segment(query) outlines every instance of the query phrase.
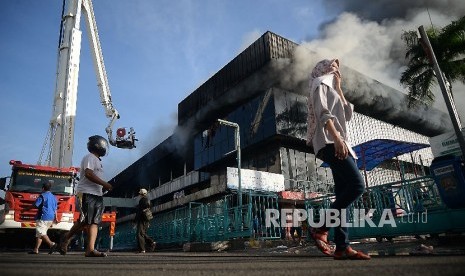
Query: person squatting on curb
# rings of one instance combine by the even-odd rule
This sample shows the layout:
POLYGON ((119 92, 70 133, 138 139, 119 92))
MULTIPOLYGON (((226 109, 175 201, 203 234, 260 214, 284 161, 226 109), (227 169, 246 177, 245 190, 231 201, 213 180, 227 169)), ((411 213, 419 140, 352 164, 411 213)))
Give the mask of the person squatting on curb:
POLYGON ((140 198, 137 207, 137 211, 133 222, 137 225, 137 230, 136 234, 139 253, 146 253, 146 244, 150 248, 150 252, 154 250, 156 246, 156 242, 151 238, 147 234, 147 229, 149 228, 150 220, 144 215, 144 210, 148 208, 150 209, 151 205, 149 200, 147 196, 147 190, 143 188, 139 191, 140 198))
MULTIPOLYGON (((307 145, 313 147, 315 153, 318 158, 329 164, 334 180, 335 199, 330 208, 340 210, 345 209, 364 192, 364 182, 354 159, 357 157, 348 140, 347 122, 351 119, 353 112, 353 105, 347 101, 341 88, 342 77, 339 68, 339 59, 326 59, 318 62, 312 71, 309 82, 310 88, 308 99, 307 138, 307 145)), ((334 239, 336 246, 334 253, 328 243, 328 228, 324 226, 316 229, 312 229, 311 234, 318 249, 323 253, 337 260, 344 259, 369 260, 370 256, 360 251, 356 251, 349 246, 349 237, 348 228, 340 225, 334 228, 334 239)))
POLYGON ((105 257, 106 253, 95 250, 95 243, 98 232, 98 224, 101 222, 104 209, 103 198, 103 190, 108 191, 112 191, 112 185, 103 180, 104 173, 101 158, 107 154, 108 150, 108 141, 104 138, 98 135, 90 136, 87 144, 88 154, 84 156, 81 162, 80 173, 80 180, 75 191, 77 195, 83 195, 78 199, 81 203, 81 210, 79 220, 75 222, 71 229, 62 237, 62 241, 60 245, 59 250, 62 255, 66 254, 68 246, 71 240, 76 233, 86 228, 87 234, 87 243, 85 257, 105 257))
POLYGON ((39 249, 43 240, 48 246, 50 247, 49 254, 51 254, 55 251, 57 247, 56 243, 51 241, 47 234, 48 229, 52 226, 53 223, 57 223, 57 201, 55 197, 51 192, 51 188, 52 184, 50 182, 42 183, 42 192, 36 200, 35 203, 23 209, 26 211, 37 207, 38 211, 36 217, 36 243, 34 249, 28 253, 31 254, 39 254, 39 249))

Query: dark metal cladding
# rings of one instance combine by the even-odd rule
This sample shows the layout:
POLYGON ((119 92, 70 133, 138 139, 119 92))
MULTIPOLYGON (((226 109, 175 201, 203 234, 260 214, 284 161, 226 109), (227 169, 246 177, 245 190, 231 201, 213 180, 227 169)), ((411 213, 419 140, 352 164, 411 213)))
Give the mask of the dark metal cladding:
POLYGON ((268 31, 236 57, 221 69, 213 76, 182 101, 178 105, 178 124, 183 125, 190 117, 194 115, 204 106, 210 101, 224 95, 228 90, 247 77, 268 63, 271 59, 288 58, 292 56, 292 51, 298 44, 293 42, 278 35, 268 31))
MULTIPOLYGON (((289 76, 294 63, 293 52, 297 44, 273 33, 267 32, 181 102, 178 106, 178 125, 173 135, 157 146, 110 181, 115 187, 110 196, 131 197, 137 194, 139 187, 152 188, 166 185, 172 188, 165 190, 158 203, 167 204, 174 199, 168 192, 174 191, 174 187, 192 172, 198 171, 198 183, 192 187, 187 184, 186 196, 199 200, 214 193, 224 192, 214 183, 224 183, 220 181, 226 166, 234 166, 236 161, 233 154, 227 154, 234 149, 233 131, 225 127, 211 129, 217 118, 226 118, 241 125, 241 143, 243 151, 243 167, 282 174, 288 179, 299 180, 311 180, 317 184, 315 191, 327 188, 327 184, 317 179, 324 179, 316 168, 319 167, 305 143, 306 125, 306 102, 308 79, 304 76, 299 79, 290 77, 287 83, 281 82, 282 76, 289 76)), ((452 128, 448 115, 433 108, 422 107, 412 110, 407 108, 404 94, 343 65, 341 69, 345 79, 343 88, 347 97, 355 106, 355 111, 379 120, 428 136, 438 135, 452 128)), ((297 183, 286 183, 286 188, 290 188, 297 183)))
MULTIPOLYGON (((198 128, 205 124, 211 124, 214 119, 224 116, 249 99, 253 98, 263 91, 273 86, 280 87, 279 78, 289 73, 292 63, 282 67, 276 65, 278 60, 293 60, 293 50, 299 45, 271 32, 267 32, 257 40, 191 94, 178 105, 178 123, 181 127, 191 121, 198 128), (253 86, 247 83, 255 82, 260 84, 253 86), (256 81, 249 80, 253 75, 256 81), (212 105, 221 105, 216 107, 212 105)), ((355 105, 356 111, 368 116, 405 128, 430 137, 440 134, 452 129, 450 121, 445 113, 433 108, 423 107, 412 109, 407 108, 404 94, 364 75, 344 65, 342 69, 345 76, 344 88, 350 101, 355 105)), ((308 79, 298 80, 282 89, 303 94, 307 93, 306 89, 308 79)))
POLYGON ((370 78, 350 68, 344 66, 340 68, 345 78, 344 88, 347 99, 354 104, 355 111, 370 117, 378 119, 396 126, 398 126, 429 137, 439 135, 452 129, 450 117, 445 113, 433 107, 421 106, 413 108, 408 108, 407 103, 406 95, 397 90, 370 78))
POLYGON ((185 161, 189 159, 186 157, 193 154, 190 152, 182 152, 179 148, 179 144, 176 140, 176 135, 172 135, 132 164, 109 181, 113 186, 113 190, 108 193, 107 196, 116 197, 132 197, 137 195, 137 191, 141 188, 145 188, 149 190, 156 187, 162 183, 168 182, 175 176, 183 175, 188 165, 185 161))

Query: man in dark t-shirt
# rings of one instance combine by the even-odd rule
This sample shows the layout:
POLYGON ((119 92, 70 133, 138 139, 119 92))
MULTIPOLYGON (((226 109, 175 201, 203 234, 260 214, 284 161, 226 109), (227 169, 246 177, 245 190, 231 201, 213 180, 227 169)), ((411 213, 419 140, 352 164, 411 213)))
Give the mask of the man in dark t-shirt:
POLYGON ((137 225, 137 230, 136 234, 138 246, 139 253, 146 253, 146 245, 150 246, 151 250, 155 250, 156 242, 147 235, 147 230, 149 226, 150 221, 146 217, 144 214, 144 210, 151 207, 150 202, 147 196, 147 190, 143 188, 139 191, 140 198, 137 206, 137 210, 136 215, 134 221, 137 225))

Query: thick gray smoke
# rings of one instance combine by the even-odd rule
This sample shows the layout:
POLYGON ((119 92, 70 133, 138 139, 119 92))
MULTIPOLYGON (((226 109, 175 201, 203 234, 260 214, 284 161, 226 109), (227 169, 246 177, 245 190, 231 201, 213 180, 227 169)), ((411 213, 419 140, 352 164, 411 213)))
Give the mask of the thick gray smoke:
POLYGON ((465 5, 463 0, 399 0, 395 1, 391 0, 378 0, 374 1, 358 0, 324 0, 323 3, 326 7, 328 11, 344 12, 349 12, 355 14, 364 19, 375 21, 380 23, 386 20, 395 19, 404 19, 408 20, 416 15, 420 11, 424 11, 427 9, 451 16, 452 17, 462 17, 465 13, 465 5))
MULTIPOLYGON (((173 135, 173 144, 178 150, 184 148, 185 143, 193 134, 203 130, 213 122, 212 114, 220 112, 223 108, 252 97, 259 91, 264 91, 276 84, 287 90, 304 93, 307 86, 308 76, 316 62, 324 58, 339 58, 342 64, 399 91, 406 92, 399 82, 400 76, 405 69, 405 47, 401 37, 402 31, 415 30, 421 25, 429 28, 431 19, 435 27, 442 27, 457 19, 465 13, 465 6, 462 0, 441 1, 425 0, 394 1, 390 0, 366 1, 323 0, 329 11, 335 12, 336 18, 320 27, 320 35, 307 42, 303 42, 296 48, 293 59, 274 60, 267 66, 254 74, 230 90, 227 96, 221 97, 209 102, 191 118, 181 126, 177 126, 173 135)), ((343 69, 348 81, 344 84, 350 94, 348 97, 367 106, 371 104, 381 108, 392 107, 391 117, 402 114, 406 109, 404 97, 395 93, 391 94, 392 90, 382 86, 375 91, 369 89, 370 81, 365 78, 359 79, 355 76, 349 76, 353 71, 343 69)), ((451 124, 444 121, 444 115, 427 108, 420 108, 411 112, 417 113, 419 121, 424 121, 430 125, 447 127, 451 124)), ((463 91, 463 86, 454 84, 458 108, 465 106, 463 91)), ((438 94, 435 106, 445 112, 442 96, 438 94)), ((465 110, 459 108, 459 113, 465 119, 465 110)))
MULTIPOLYGON (((407 94, 399 82, 401 73, 405 70, 406 61, 405 57, 405 45, 401 38, 402 31, 417 30, 419 26, 441 28, 464 15, 465 7, 463 0, 428 0, 394 1, 389 0, 367 1, 360 0, 356 1, 328 0, 324 2, 329 11, 342 12, 337 18, 322 26, 318 38, 302 44, 323 57, 339 57, 342 63, 368 76, 407 94)), ((464 85, 460 83, 453 83, 453 92, 460 118, 465 121, 465 96, 464 85)), ((434 107, 446 112, 445 102, 438 86, 433 88, 436 98, 434 107)))
MULTIPOLYGON (((429 108, 425 106, 409 109, 404 94, 351 68, 341 64, 341 70, 343 77, 343 88, 348 99, 355 104, 355 110, 360 113, 377 118, 382 118, 391 124, 400 126, 409 129, 415 129, 417 132, 427 136, 433 136, 438 135, 452 128, 449 118, 446 114, 434 108, 429 108)), ((273 68, 272 76, 276 76, 279 81, 275 84, 286 90, 293 91, 304 95, 308 93, 308 77, 315 63, 324 58, 303 46, 299 46, 294 50, 294 55, 292 60, 283 59, 272 62, 273 68)))
MULTIPOLYGON (((436 1, 427 1, 430 5, 429 14, 421 4, 426 1, 404 1, 412 5, 400 4, 391 4, 395 1, 375 1, 376 5, 371 4, 360 10, 357 14, 344 12, 331 22, 324 25, 318 37, 308 42, 304 42, 296 48, 292 59, 284 59, 274 60, 267 66, 239 84, 228 92, 228 96, 218 98, 209 102, 182 126, 177 127, 174 135, 175 141, 182 145, 192 134, 205 129, 209 125, 199 125, 200 122, 212 123, 211 115, 217 113, 223 108, 251 97, 259 91, 264 91, 273 85, 278 85, 284 89, 301 93, 305 93, 308 83, 308 76, 316 62, 325 58, 339 58, 342 64, 349 67, 342 72, 348 74, 345 88, 349 91, 348 99, 354 99, 363 107, 375 106, 378 116, 383 110, 395 122, 410 114, 416 114, 415 121, 427 124, 431 130, 437 127, 437 131, 426 131, 426 135, 444 131, 451 126, 443 114, 432 109, 423 107, 416 110, 407 111, 406 102, 403 95, 393 90, 406 92, 399 82, 400 76, 405 68, 405 47, 401 37, 402 32, 406 30, 415 30, 421 25, 429 25, 430 14, 434 23, 438 26, 445 26, 457 18, 445 13, 448 8, 441 7, 437 9, 436 1), (390 3, 390 8, 379 8, 387 14, 378 13, 379 17, 358 16, 358 14, 370 13, 374 9, 390 3), (362 77, 348 68, 362 73, 373 80, 362 77), (378 83, 382 83, 390 87, 384 86, 378 83), (379 88, 374 90, 373 85, 379 88)), ((351 1, 350 5, 343 1, 332 0, 332 4, 338 4, 340 8, 349 10, 354 9, 361 3, 366 1, 351 1)), ((443 101, 438 100, 436 106, 445 111, 443 101)), ((458 1, 451 1, 453 6, 458 6, 458 1)))
POLYGON ((181 150, 191 136, 209 127, 214 123, 216 119, 221 119, 214 114, 222 113, 223 110, 232 106, 236 106, 238 102, 242 102, 246 100, 257 96, 258 92, 265 91, 276 83, 284 73, 282 66, 278 66, 272 61, 261 69, 251 75, 230 89, 225 96, 221 96, 206 103, 195 115, 191 117, 181 126, 178 125, 173 136, 174 141, 179 144, 178 146, 181 150))

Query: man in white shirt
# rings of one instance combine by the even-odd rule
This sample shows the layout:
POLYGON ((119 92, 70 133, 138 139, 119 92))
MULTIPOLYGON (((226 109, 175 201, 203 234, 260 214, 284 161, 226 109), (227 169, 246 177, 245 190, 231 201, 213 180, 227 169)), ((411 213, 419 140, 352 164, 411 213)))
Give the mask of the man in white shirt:
POLYGON ((98 135, 90 136, 87 145, 89 153, 81 160, 80 175, 80 180, 76 189, 76 193, 80 199, 81 203, 81 211, 79 219, 64 237, 59 250, 62 255, 66 254, 68 245, 74 235, 85 227, 87 228, 87 243, 85 257, 106 257, 105 253, 95 250, 95 243, 98 232, 98 225, 101 221, 104 209, 103 200, 103 188, 107 191, 112 190, 112 185, 103 180, 103 167, 100 158, 106 155, 108 151, 108 141, 104 138, 98 135))

